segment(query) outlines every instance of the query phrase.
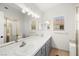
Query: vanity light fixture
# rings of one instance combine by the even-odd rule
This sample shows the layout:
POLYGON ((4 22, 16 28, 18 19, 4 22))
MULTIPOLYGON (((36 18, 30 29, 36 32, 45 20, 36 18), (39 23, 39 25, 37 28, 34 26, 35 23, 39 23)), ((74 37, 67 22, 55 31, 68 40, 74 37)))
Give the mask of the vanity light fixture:
POLYGON ((47 21, 44 23, 49 24, 49 22, 47 21))
POLYGON ((35 15, 35 18, 38 18, 38 15, 35 15))
POLYGON ((39 17, 36 13, 31 10, 27 8, 26 8, 21 11, 24 13, 28 12, 27 13, 27 15, 31 15, 32 17, 39 18, 39 17))
POLYGON ((32 15, 32 12, 30 11, 28 11, 27 15, 32 15))
POLYGON ((39 16, 35 13, 33 11, 29 11, 28 14, 29 15, 33 16, 31 17, 39 18, 39 16))
POLYGON ((23 8, 22 13, 24 13, 25 15, 26 12, 25 8, 24 10, 23 8))
POLYGON ((29 8, 26 6, 24 5, 26 4, 16 3, 15 4, 22 9, 22 13, 24 13, 24 15, 27 11, 27 15, 31 15, 31 16, 36 18, 40 18, 40 16, 38 15, 29 8))
POLYGON ((37 18, 40 18, 40 16, 37 16, 37 18))

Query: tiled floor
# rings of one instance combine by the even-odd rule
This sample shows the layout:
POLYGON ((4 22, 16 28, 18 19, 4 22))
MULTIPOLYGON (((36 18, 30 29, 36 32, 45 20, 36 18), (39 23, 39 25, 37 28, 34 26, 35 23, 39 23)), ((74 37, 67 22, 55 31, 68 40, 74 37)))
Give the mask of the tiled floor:
POLYGON ((54 48, 50 50, 52 51, 49 52, 49 56, 69 56, 69 52, 67 51, 62 50, 54 48))

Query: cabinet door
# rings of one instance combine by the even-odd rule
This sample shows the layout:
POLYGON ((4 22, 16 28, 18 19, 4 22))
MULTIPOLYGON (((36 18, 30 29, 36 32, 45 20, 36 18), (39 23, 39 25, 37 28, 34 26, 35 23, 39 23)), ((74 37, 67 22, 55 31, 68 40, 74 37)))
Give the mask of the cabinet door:
POLYGON ((51 42, 51 38, 48 40, 49 50, 51 50, 52 46, 51 42))
POLYGON ((35 56, 41 56, 42 54, 41 53, 41 49, 40 49, 35 56))
POLYGON ((51 48, 51 44, 50 39, 49 39, 46 44, 46 55, 47 57, 51 48))
POLYGON ((46 52, 45 47, 45 45, 44 45, 41 50, 42 54, 41 52, 42 56, 45 56, 46 52))
POLYGON ((39 50, 35 56, 48 56, 49 52, 51 48, 51 43, 50 38, 43 47, 39 50))
POLYGON ((46 56, 48 56, 49 51, 49 47, 47 43, 46 44, 46 56))
POLYGON ((48 43, 48 47, 50 52, 51 46, 51 42, 49 38, 48 43))

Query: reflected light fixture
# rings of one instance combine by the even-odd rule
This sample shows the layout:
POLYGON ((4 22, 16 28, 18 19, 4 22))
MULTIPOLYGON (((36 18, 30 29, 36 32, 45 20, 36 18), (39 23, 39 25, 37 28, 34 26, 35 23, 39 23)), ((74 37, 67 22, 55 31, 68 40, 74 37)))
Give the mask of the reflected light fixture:
POLYGON ((49 22, 47 21, 44 23, 49 24, 49 22))

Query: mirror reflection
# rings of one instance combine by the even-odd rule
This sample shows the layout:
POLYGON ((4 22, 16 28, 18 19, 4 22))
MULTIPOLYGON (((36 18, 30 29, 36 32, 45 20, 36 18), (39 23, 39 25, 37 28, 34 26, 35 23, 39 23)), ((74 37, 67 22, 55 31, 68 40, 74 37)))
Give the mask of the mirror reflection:
POLYGON ((0 20, 1 18, 0 22, 0 26, 1 24, 0 29, 0 38, 1 36, 0 40, 0 44, 8 43, 11 42, 15 41, 16 43, 19 39, 24 38, 25 38, 32 35, 36 35, 36 31, 41 30, 41 22, 40 24, 41 21, 39 17, 41 16, 37 15, 37 13, 36 13, 32 10, 30 11, 34 14, 27 14, 30 12, 25 13, 27 12, 23 12, 23 10, 18 4, 10 3, 11 4, 7 3, 1 3, 0 6, 0 20))
POLYGON ((16 8, 20 8, 14 5, 16 4, 12 4, 4 3, 6 4, 2 3, 0 5, 0 26, 1 24, 0 29, 0 46, 2 44, 11 42, 16 41, 21 38, 22 38, 22 24, 24 14, 23 16, 22 12, 18 11, 20 10, 16 8))
POLYGON ((5 38, 5 42, 9 42, 17 39, 15 38, 19 38, 21 35, 20 31, 21 33, 20 28, 20 22, 17 20, 12 20, 8 18, 6 18, 6 21, 4 29, 5 27, 5 36, 6 34, 5 38))

